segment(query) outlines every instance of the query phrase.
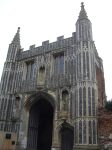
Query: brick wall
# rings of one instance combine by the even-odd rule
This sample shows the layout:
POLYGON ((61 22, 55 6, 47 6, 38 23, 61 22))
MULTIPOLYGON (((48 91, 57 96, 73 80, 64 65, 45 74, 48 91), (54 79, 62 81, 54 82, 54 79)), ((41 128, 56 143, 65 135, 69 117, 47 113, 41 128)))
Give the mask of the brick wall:
POLYGON ((107 149, 111 150, 109 149, 112 148, 112 111, 108 111, 106 108, 99 108, 98 114, 99 120, 98 118, 99 126, 99 141, 101 150, 107 149))
POLYGON ((104 100, 106 99, 105 92, 105 87, 104 74, 97 66, 96 64, 96 79, 98 86, 98 102, 100 103, 100 107, 101 105, 104 106, 104 100))

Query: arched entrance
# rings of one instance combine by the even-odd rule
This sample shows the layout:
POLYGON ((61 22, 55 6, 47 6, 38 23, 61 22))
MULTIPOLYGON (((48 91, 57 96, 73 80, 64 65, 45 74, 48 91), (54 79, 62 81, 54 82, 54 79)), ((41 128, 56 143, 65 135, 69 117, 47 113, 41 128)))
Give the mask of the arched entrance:
POLYGON ((73 150, 74 142, 74 127, 71 123, 67 122, 64 120, 65 121, 57 125, 59 126, 56 127, 56 131, 57 130, 60 143, 60 146, 61 150, 73 150))
POLYGON ((29 118, 29 122, 28 137, 27 150, 51 150, 52 140, 52 136, 53 120, 53 107, 49 101, 44 98, 39 99, 36 103, 32 104, 34 105, 30 108, 29 118))
POLYGON ((73 150, 73 130, 69 129, 70 128, 66 128, 62 130, 61 137, 61 150, 73 150))

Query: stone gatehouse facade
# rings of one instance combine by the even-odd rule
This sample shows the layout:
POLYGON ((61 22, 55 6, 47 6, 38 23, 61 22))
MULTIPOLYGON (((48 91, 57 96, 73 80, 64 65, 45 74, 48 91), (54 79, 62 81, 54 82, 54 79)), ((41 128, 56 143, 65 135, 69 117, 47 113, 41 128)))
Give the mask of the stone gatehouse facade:
POLYGON ((106 100, 105 93, 105 86, 102 60, 98 54, 92 36, 92 26, 82 3, 81 6, 81 10, 76 25, 76 32, 72 33, 72 37, 66 39, 62 36, 58 37, 56 42, 50 43, 48 41, 42 42, 42 46, 36 47, 33 44, 28 51, 22 51, 20 44, 20 27, 18 30, 12 42, 9 46, 1 80, 0 93, 0 131, 13 133, 17 133, 16 150, 61 150, 96 149, 100 149, 99 144, 98 111, 98 106, 104 106, 104 101, 106 100))

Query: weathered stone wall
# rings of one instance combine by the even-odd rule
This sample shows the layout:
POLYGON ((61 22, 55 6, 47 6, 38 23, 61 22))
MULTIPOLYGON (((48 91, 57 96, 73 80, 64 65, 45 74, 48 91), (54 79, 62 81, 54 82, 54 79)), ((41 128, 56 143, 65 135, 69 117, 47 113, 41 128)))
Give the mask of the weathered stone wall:
POLYGON ((106 99, 105 94, 105 87, 104 74, 100 68, 99 70, 99 68, 96 64, 96 79, 98 86, 98 102, 100 105, 101 107, 101 105, 104 106, 104 100, 106 99))
POLYGON ((112 111, 109 111, 105 108, 99 108, 99 114, 98 112, 99 118, 99 141, 101 150, 108 149, 110 149, 111 148, 112 150, 112 111))

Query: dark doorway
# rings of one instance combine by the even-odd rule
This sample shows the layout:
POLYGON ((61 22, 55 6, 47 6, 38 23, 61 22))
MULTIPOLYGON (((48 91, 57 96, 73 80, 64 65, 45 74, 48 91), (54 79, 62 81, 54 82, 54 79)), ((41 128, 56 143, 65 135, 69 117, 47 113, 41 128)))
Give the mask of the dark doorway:
POLYGON ((62 129, 62 137, 61 146, 61 150, 73 150, 73 131, 71 129, 67 128, 66 127, 63 131, 62 129))
POLYGON ((34 104, 30 110, 29 126, 28 139, 27 150, 51 150, 52 140, 52 136, 53 120, 53 109, 52 105, 48 101, 44 99, 40 99, 37 103, 34 104))

